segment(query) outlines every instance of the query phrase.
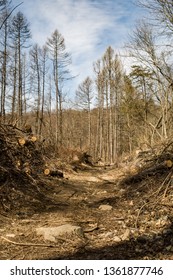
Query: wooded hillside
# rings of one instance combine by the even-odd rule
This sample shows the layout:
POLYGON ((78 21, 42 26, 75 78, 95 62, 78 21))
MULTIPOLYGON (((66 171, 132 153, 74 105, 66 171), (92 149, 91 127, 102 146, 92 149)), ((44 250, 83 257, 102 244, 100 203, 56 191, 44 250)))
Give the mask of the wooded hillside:
POLYGON ((23 130, 29 125, 38 139, 45 141, 45 146, 59 155, 70 150, 84 151, 92 155, 94 161, 101 159, 108 163, 115 163, 120 155, 131 153, 137 149, 150 149, 156 144, 161 143, 172 137, 172 119, 173 115, 172 104, 173 81, 172 76, 172 47, 169 43, 172 38, 172 19, 173 9, 169 1, 154 0, 150 0, 148 5, 142 1, 138 1, 146 10, 152 13, 152 22, 143 20, 137 25, 126 45, 128 55, 132 60, 131 71, 127 74, 124 65, 114 49, 109 45, 102 57, 93 63, 93 75, 85 79, 72 94, 76 98, 69 103, 70 97, 64 91, 64 85, 72 79, 68 66, 72 63, 72 58, 66 49, 64 36, 56 29, 52 33, 42 47, 37 44, 31 45, 31 33, 30 24, 22 11, 16 13, 15 6, 12 1, 1 1, 0 20, 0 101, 0 121, 23 130))

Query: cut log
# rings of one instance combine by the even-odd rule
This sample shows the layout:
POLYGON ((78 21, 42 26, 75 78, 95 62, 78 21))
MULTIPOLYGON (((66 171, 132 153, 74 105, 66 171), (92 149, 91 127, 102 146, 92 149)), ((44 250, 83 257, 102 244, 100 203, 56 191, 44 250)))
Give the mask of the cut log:
POLYGON ((16 163, 16 167, 19 168, 21 167, 21 163, 20 160, 17 160, 16 163))
POLYGON ((44 174, 47 176, 53 176, 62 177, 63 179, 64 175, 63 172, 58 170, 51 170, 48 168, 47 167, 44 171, 44 174))
POLYGON ((122 180, 122 182, 127 184, 136 183, 141 181, 149 177, 154 176, 157 174, 164 174, 166 170, 167 171, 172 168, 173 164, 173 161, 171 160, 165 160, 165 161, 159 164, 156 164, 150 167, 145 169, 138 173, 130 176, 129 177, 122 180))
POLYGON ((35 142, 37 141, 37 137, 36 136, 32 136, 29 140, 34 143, 35 142))
POLYGON ((24 146, 26 144, 26 140, 24 138, 20 138, 19 137, 18 142, 21 146, 24 146))
POLYGON ((29 136, 31 137, 20 138, 18 139, 18 143, 22 146, 24 146, 25 144, 25 146, 36 142, 37 141, 37 137, 35 136, 29 136))
POLYGON ((165 165, 169 168, 171 168, 173 165, 173 164, 172 160, 165 160, 165 165))
POLYGON ((44 171, 44 173, 46 176, 50 175, 50 169, 46 168, 44 171))

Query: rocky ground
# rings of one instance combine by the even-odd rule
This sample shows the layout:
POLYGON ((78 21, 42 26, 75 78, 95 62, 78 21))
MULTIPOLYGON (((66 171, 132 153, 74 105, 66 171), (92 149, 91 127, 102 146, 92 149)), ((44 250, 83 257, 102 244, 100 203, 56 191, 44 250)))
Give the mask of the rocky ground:
POLYGON ((156 179, 156 175, 152 178, 138 182, 124 181, 125 176, 122 168, 108 167, 86 167, 81 170, 65 172, 65 178, 49 177, 43 179, 42 183, 38 188, 37 193, 41 192, 42 200, 42 206, 38 197, 34 198, 30 205, 23 204, 19 210, 11 211, 11 215, 0 212, 0 259, 58 259, 138 259, 173 259, 173 226, 172 222, 173 212, 173 194, 171 186, 165 191, 166 187, 162 190, 161 186, 166 180, 167 173, 156 179), (43 235, 37 235, 37 229, 41 227, 46 228, 54 228, 63 225, 79 226, 82 230, 82 234, 75 233, 65 234, 57 238, 53 241, 45 239, 43 235))

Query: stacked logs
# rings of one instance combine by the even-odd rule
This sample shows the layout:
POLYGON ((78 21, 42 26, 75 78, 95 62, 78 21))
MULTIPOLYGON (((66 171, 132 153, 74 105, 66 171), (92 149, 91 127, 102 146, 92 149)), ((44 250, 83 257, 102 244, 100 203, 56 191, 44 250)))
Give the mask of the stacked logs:
MULTIPOLYGON (((0 158, 1 156, 0 169, 4 168, 4 164, 8 169, 14 169, 14 168, 18 171, 25 173, 28 175, 33 175, 33 176, 37 175, 42 174, 46 176, 54 176, 63 177, 63 173, 59 170, 54 168, 50 168, 46 158, 43 151, 43 141, 39 140, 37 136, 33 134, 30 126, 22 130, 12 126, 8 125, 0 125, 0 158)), ((2 174, 4 172, 1 172, 1 177, 3 177, 2 174)), ((5 170, 4 173, 5 175, 5 170)))

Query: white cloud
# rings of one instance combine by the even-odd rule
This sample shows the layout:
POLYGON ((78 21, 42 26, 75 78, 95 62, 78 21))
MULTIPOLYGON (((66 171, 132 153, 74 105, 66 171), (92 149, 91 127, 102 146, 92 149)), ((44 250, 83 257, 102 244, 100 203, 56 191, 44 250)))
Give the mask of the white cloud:
POLYGON ((42 1, 37 1, 37 6, 39 2, 41 3, 38 7, 38 11, 32 12, 32 17, 35 25, 35 29, 34 40, 40 40, 40 36, 47 38, 56 28, 60 31, 65 38, 67 46, 73 53, 82 53, 86 51, 93 50, 99 39, 104 30, 113 27, 113 15, 106 13, 102 8, 102 4, 100 7, 92 4, 90 1, 84 0, 83 1, 65 0, 61 1, 62 0, 44 0, 42 1), (40 25, 44 22, 46 23, 42 26, 40 25))
POLYGON ((79 75, 75 81, 76 85, 92 72, 92 63, 98 59, 104 52, 106 48, 110 45, 115 48, 119 48, 127 35, 128 30, 132 24, 134 15, 134 10, 129 10, 131 0, 126 0, 122 1, 118 0, 43 0, 32 0, 28 1, 26 0, 20 8, 26 16, 31 24, 31 29, 33 36, 33 41, 43 45, 56 28, 62 34, 65 39, 67 49, 72 55, 72 60, 73 64, 70 68, 74 71, 73 75, 79 75))

